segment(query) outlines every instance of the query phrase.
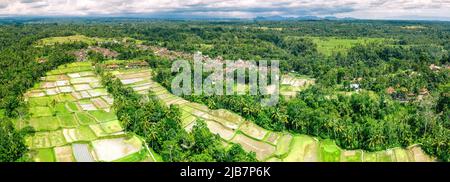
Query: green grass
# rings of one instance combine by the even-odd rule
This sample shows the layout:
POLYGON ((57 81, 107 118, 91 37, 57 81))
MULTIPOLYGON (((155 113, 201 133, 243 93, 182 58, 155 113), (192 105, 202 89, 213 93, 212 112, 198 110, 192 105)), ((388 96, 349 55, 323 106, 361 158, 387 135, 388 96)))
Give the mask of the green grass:
POLYGON ((107 123, 101 123, 100 125, 103 130, 104 131, 109 134, 115 133, 119 132, 123 130, 118 120, 114 120, 116 121, 105 122, 107 123))
POLYGON ((137 45, 145 43, 144 42, 144 41, 137 39, 129 37, 125 37, 121 40, 124 41, 122 40, 126 40, 127 43, 131 42, 137 44, 137 45))
POLYGON ((83 141, 91 141, 96 139, 96 136, 94 132, 87 126, 81 126, 77 128, 76 131, 78 140, 83 141))
POLYGON ((385 151, 378 151, 380 152, 376 152, 377 156, 377 162, 392 162, 393 160, 391 155, 390 155, 385 151))
POLYGON ((396 161, 410 161, 409 157, 408 156, 408 151, 400 148, 395 148, 394 150, 396 161))
POLYGON ((89 126, 94 133, 97 137, 103 137, 108 135, 108 133, 106 133, 103 129, 100 124, 93 124, 89 125, 89 126))
POLYGON ((60 101, 63 102, 72 102, 77 100, 70 94, 59 94, 60 101))
POLYGON ((91 45, 95 44, 97 41, 101 41, 105 39, 87 37, 83 35, 72 35, 74 36, 57 37, 53 37, 41 39, 37 44, 44 45, 65 44, 70 43, 80 42, 85 43, 91 45))
POLYGON ((106 61, 102 63, 105 65, 113 64, 122 65, 126 65, 132 63, 139 63, 143 61, 144 60, 106 60, 106 61))
POLYGON ((30 122, 31 126, 37 131, 49 131, 58 129, 60 125, 57 117, 49 116, 46 117, 32 118, 31 117, 30 122))
POLYGON ((68 67, 73 67, 88 66, 92 66, 92 63, 90 62, 75 62, 67 64, 68 67))
POLYGON ((49 76, 55 76, 56 78, 56 75, 61 74, 59 70, 52 70, 46 73, 48 77, 49 76))
POLYGON ((340 162, 341 150, 332 140, 322 140, 320 144, 320 157, 321 161, 326 162, 340 162))
POLYGON ((69 73, 80 72, 87 71, 91 71, 93 70, 92 65, 92 63, 88 62, 76 62, 78 63, 74 63, 62 65, 57 68, 48 72, 47 73, 47 78, 51 77, 50 78, 50 79, 55 81, 59 78, 58 77, 57 75, 69 73))
MULTIPOLYGON (((57 81, 59 80, 59 76, 57 75, 47 75, 46 78, 47 81, 57 81)), ((40 87, 41 83, 36 83, 38 84, 35 84, 33 88, 36 89, 40 87)))
POLYGON ((147 151, 147 150, 144 149, 140 151, 129 155, 122 158, 118 159, 112 162, 139 162, 148 159, 152 161, 150 162, 154 162, 152 158, 149 155, 147 151))
POLYGON ((50 97, 32 97, 28 99, 28 101, 29 105, 33 107, 34 106, 49 106, 51 104, 52 100, 50 97))
POLYGON ((58 119, 59 117, 61 127, 67 128, 71 128, 79 126, 78 125, 78 123, 76 119, 73 114, 66 114, 62 115, 58 115, 58 119))
POLYGON ((270 158, 264 161, 265 162, 281 162, 283 161, 279 158, 275 157, 270 157, 270 158))
POLYGON ((134 87, 138 85, 140 85, 148 83, 148 80, 144 80, 136 82, 135 82, 131 84, 127 85, 130 87, 134 87))
POLYGON ((288 85, 281 85, 280 88, 280 92, 286 92, 295 91, 295 87, 288 85))
POLYGON ((97 123, 95 119, 88 114, 83 112, 79 112, 81 113, 76 113, 76 115, 81 125, 88 125, 97 123))
POLYGON ((190 113, 190 112, 183 110, 181 110, 181 121, 183 126, 187 125, 196 119, 196 117, 191 114, 190 113))
POLYGON ((181 110, 188 112, 186 113, 191 113, 194 109, 186 104, 182 105, 180 107, 181 110))
POLYGON ((191 123, 192 122, 194 122, 197 118, 195 116, 189 115, 186 117, 181 119, 182 121, 182 125, 185 126, 191 123))
POLYGON ((156 163, 157 162, 163 162, 163 161, 162 157, 158 154, 151 148, 149 148, 150 151, 152 156, 154 157, 156 163))
POLYGON ((105 122, 115 120, 117 120, 117 118, 115 114, 116 113, 111 112, 107 112, 102 110, 96 110, 94 111, 87 111, 93 116, 94 116, 95 119, 100 122, 105 122))
POLYGON ((70 111, 75 112, 80 110, 77 105, 73 102, 67 102, 66 107, 67 105, 67 107, 70 111))
POLYGON ((289 151, 289 147, 292 141, 287 139, 290 139, 286 136, 282 136, 277 140, 279 140, 276 147, 276 153, 275 153, 277 156, 281 156, 287 154, 289 151))
POLYGON ((72 73, 84 71, 91 71, 92 69, 92 67, 90 66, 81 66, 79 67, 72 67, 64 68, 56 70, 59 74, 72 73))
POLYGON ((89 92, 90 94, 91 92, 99 95, 107 95, 108 94, 106 90, 107 89, 101 88, 96 88, 98 89, 94 89, 89 92))
POLYGON ((344 162, 362 162, 362 157, 363 151, 361 150, 356 150, 351 152, 354 152, 354 155, 349 155, 345 156, 343 155, 341 160, 344 162))
MULTIPOLYGON (((28 126, 32 126, 30 124, 30 120, 26 119, 19 119, 15 118, 17 119, 13 119, 13 123, 15 128, 18 130, 20 130, 28 126)), ((1 120, 1 116, 0 118, 1 120)))
POLYGON ((294 77, 300 79, 306 79, 308 80, 313 79, 313 78, 307 75, 300 74, 296 72, 290 72, 286 74, 289 76, 294 77))
POLYGON ((81 100, 77 101, 81 104, 93 104, 90 99, 83 99, 81 100))
POLYGON ((53 114, 53 112, 51 108, 49 107, 45 107, 39 106, 37 107, 30 107, 30 113, 32 117, 37 117, 52 116, 53 114))
POLYGON ((363 45, 371 43, 382 43, 387 41, 387 39, 381 38, 372 38, 364 37, 353 39, 344 38, 332 37, 305 37, 312 40, 317 46, 317 51, 325 55, 330 56, 334 53, 341 53, 346 54, 348 50, 358 44, 362 44, 363 45))
POLYGON ((62 130, 57 130, 55 131, 49 132, 48 131, 47 136, 50 141, 50 144, 53 146, 59 146, 66 145, 67 143, 62 132, 62 130))
POLYGON ((364 152, 363 157, 363 162, 376 162, 377 160, 377 154, 372 152, 364 152))
POLYGON ((312 146, 316 141, 311 137, 303 135, 299 135, 301 136, 294 136, 292 141, 290 145, 290 150, 288 154, 283 160, 286 161, 295 161, 299 162, 304 161, 304 157, 306 153, 310 152, 310 150, 311 150, 309 146, 312 146))
POLYGON ((54 108, 55 108, 56 114, 59 115, 69 114, 72 112, 68 110, 65 105, 67 104, 63 103, 57 103, 54 108))
POLYGON ((37 162, 55 162, 55 157, 53 149, 49 148, 45 149, 38 149, 34 151, 32 151, 34 160, 37 162))

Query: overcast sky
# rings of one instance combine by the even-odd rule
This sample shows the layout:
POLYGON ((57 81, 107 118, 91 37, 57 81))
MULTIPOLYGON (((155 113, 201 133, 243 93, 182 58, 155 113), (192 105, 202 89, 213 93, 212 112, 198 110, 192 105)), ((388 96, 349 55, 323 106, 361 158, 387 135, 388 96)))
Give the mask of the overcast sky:
POLYGON ((0 0, 0 16, 33 16, 37 15, 42 16, 142 16, 179 17, 205 17, 228 18, 252 18, 258 16, 272 16, 276 15, 285 16, 304 16, 308 15, 317 16, 325 16, 350 17, 368 19, 427 19, 450 20, 450 0, 0 0))

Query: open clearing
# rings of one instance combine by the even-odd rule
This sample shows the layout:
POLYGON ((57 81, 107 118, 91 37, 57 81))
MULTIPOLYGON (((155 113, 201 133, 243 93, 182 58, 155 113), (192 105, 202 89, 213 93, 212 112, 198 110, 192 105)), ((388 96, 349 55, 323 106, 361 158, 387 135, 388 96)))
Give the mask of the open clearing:
POLYGON ((104 39, 97 38, 93 38, 82 35, 72 35, 74 36, 57 37, 53 37, 42 39, 37 43, 40 44, 47 45, 62 44, 71 43, 80 42, 92 45, 104 39))
POLYGON ((389 42, 388 40, 380 38, 366 38, 368 37, 363 38, 347 39, 349 38, 328 37, 306 37, 311 39, 317 46, 318 51, 324 54, 325 55, 330 56, 334 53, 339 53, 346 54, 348 50, 358 44, 360 44, 364 45, 372 43, 378 43, 389 42))

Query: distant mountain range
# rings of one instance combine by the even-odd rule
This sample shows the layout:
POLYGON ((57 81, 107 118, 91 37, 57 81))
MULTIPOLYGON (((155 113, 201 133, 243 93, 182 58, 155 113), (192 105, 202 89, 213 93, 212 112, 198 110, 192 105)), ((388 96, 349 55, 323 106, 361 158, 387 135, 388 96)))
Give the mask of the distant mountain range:
POLYGON ((357 20, 354 18, 349 17, 341 18, 340 18, 333 16, 320 17, 314 16, 306 16, 292 17, 274 16, 259 16, 255 18, 254 19, 254 20, 259 21, 277 21, 296 20, 357 20))
MULTIPOLYGON (((358 20, 371 20, 369 19, 361 19, 349 17, 339 18, 340 17, 330 16, 321 17, 315 16, 302 16, 296 17, 274 16, 260 16, 253 18, 223 18, 213 17, 191 16, 178 16, 156 15, 124 15, 122 16, 4 16, 0 16, 0 24, 30 23, 42 23, 46 22, 55 23, 67 22, 88 21, 121 21, 125 20, 132 21, 159 20, 177 20, 188 21, 192 20, 205 21, 320 21, 327 20, 331 21, 358 20)), ((403 17, 388 19, 384 19, 384 20, 389 21, 447 21, 445 20, 429 18, 422 18, 416 17, 415 20, 410 20, 403 17)), ((383 19, 378 20, 383 21, 383 19)))

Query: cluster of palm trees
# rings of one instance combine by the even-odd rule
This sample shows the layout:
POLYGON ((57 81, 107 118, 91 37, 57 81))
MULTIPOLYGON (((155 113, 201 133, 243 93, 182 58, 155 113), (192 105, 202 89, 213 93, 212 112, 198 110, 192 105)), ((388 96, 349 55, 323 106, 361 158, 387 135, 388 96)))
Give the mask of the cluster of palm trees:
POLYGON ((424 148, 428 148, 429 153, 437 156, 444 160, 448 160, 448 153, 442 151, 449 149, 448 141, 449 141, 448 129, 438 122, 438 117, 418 117, 417 115, 425 115, 428 111, 428 116, 435 115, 431 111, 421 110, 417 106, 397 102, 387 97, 379 97, 369 92, 363 92, 349 96, 339 95, 332 97, 314 88, 300 92, 297 98, 287 101, 283 100, 275 107, 261 107, 258 96, 245 95, 241 96, 183 96, 189 100, 213 106, 213 109, 222 108, 231 110, 267 129, 276 130, 289 130, 293 132, 334 139, 338 145, 346 149, 363 149, 371 151, 376 151, 396 147, 406 147, 418 143, 422 143, 424 148))

